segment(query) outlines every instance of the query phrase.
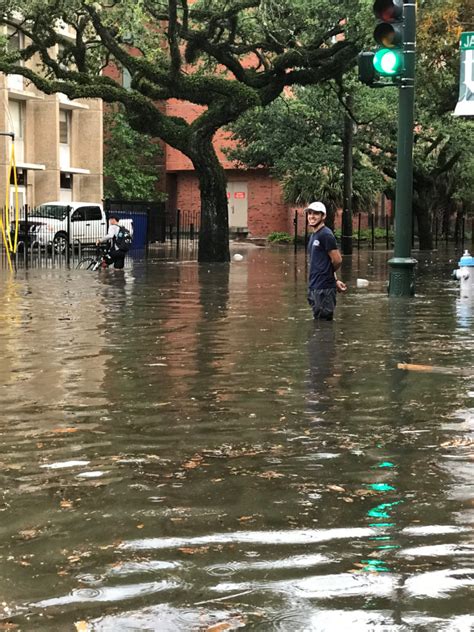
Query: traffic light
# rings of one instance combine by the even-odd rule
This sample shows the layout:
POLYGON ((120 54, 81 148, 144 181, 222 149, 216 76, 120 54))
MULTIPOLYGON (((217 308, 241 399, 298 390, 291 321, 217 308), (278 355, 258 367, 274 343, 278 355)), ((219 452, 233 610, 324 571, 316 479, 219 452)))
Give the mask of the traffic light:
POLYGON ((375 53, 366 51, 359 54, 358 59, 358 72, 359 80, 363 83, 370 86, 372 85, 376 78, 375 68, 373 62, 375 53))
POLYGON ((374 38, 379 48, 375 52, 367 51, 360 53, 358 60, 359 80, 363 83, 372 87, 394 86, 397 81, 386 81, 386 79, 396 79, 404 73, 404 17, 403 12, 404 4, 403 0, 376 0, 373 4, 373 12, 378 22, 374 31, 374 38))
POLYGON ((404 36, 403 0, 375 0, 373 7, 373 11, 375 16, 379 21, 374 31, 374 38, 379 46, 373 59, 373 63, 376 73, 382 77, 397 77, 402 74, 404 67, 404 56, 403 52, 404 36))

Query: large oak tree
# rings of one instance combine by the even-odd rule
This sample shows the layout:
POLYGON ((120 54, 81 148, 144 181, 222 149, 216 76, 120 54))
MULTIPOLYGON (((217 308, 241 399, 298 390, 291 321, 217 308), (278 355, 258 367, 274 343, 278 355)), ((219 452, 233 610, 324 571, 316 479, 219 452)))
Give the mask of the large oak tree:
POLYGON ((212 144, 216 132, 251 108, 269 104, 289 86, 318 84, 343 73, 353 62, 357 51, 345 17, 357 13, 358 0, 136 0, 100 2, 89 0, 2 0, 0 4, 0 21, 25 35, 25 46, 17 53, 4 47, 0 57, 0 71, 24 75, 45 93, 63 92, 71 99, 93 97, 123 104, 133 128, 165 141, 191 159, 199 181, 201 196, 201 227, 199 239, 199 261, 225 261, 229 259, 227 201, 225 175, 212 144), (168 99, 187 101, 201 107, 200 114, 191 122, 179 117, 167 116, 160 104, 168 99), (118 64, 130 74, 131 86, 127 89, 101 71, 110 63, 118 64), (66 36, 59 24, 71 26, 73 37, 66 36))

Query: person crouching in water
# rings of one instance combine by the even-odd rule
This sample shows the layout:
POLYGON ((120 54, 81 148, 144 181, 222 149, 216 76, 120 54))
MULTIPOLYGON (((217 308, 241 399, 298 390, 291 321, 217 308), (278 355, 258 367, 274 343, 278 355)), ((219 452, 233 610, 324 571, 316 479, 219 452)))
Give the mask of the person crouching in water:
POLYGON ((337 279, 336 272, 341 267, 342 259, 334 234, 325 224, 326 214, 326 206, 321 202, 317 201, 310 204, 305 210, 309 226, 314 230, 308 243, 309 267, 308 300, 315 319, 332 320, 336 304, 336 292, 345 292, 347 288, 346 284, 337 279))
POLYGON ((109 267, 113 262, 115 269, 124 269, 124 262, 126 253, 117 246, 117 236, 120 230, 119 219, 116 215, 111 215, 109 218, 109 225, 107 234, 103 238, 96 241, 97 247, 101 244, 109 242, 108 245, 108 250, 104 257, 105 261, 109 267))

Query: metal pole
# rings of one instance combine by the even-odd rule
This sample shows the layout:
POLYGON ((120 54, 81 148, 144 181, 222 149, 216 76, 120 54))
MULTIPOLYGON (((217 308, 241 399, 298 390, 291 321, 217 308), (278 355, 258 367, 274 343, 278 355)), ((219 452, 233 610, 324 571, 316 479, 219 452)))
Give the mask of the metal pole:
POLYGON ((298 251, 297 250, 297 246, 298 228, 298 212, 296 209, 294 212, 294 217, 293 221, 294 227, 294 252, 298 251))
POLYGON ((399 91, 399 119, 397 151, 397 168, 395 214, 395 238, 394 257, 389 260, 390 271, 388 292, 390 297, 412 296, 415 292, 415 284, 414 271, 417 261, 411 257, 412 226, 413 174, 413 135, 414 113, 416 29, 416 3, 412 0, 404 0, 404 56, 405 68, 399 91))
POLYGON ((181 210, 177 208, 176 215, 176 223, 177 221, 176 228, 176 256, 179 256, 180 239, 181 221, 181 210))
POLYGON ((25 269, 28 269, 28 250, 30 239, 32 239, 29 228, 29 222, 28 206, 29 205, 25 204, 24 209, 24 219, 25 223, 24 234, 24 257, 25 269))
MULTIPOLYGON (((353 138, 354 126, 351 117, 346 112, 344 124, 344 192, 344 203, 342 216, 341 245, 342 254, 347 255, 351 255, 353 251, 352 205, 352 191, 353 185, 352 181, 353 173, 353 138)), ((346 101, 347 107, 350 111, 353 103, 352 95, 348 95, 346 101)))
MULTIPOLYGON (((66 262, 69 267, 70 263, 70 253, 69 246, 71 239, 70 240, 71 232, 71 210, 72 210, 70 206, 67 206, 67 233, 66 254, 66 262)), ((54 244, 53 247, 54 249, 54 244)))

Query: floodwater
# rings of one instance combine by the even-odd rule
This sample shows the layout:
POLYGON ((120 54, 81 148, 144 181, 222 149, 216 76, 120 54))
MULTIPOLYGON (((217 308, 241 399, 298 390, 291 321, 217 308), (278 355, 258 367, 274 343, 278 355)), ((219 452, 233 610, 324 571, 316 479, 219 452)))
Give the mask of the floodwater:
POLYGON ((416 298, 388 299, 384 290, 389 252, 363 252, 344 262, 343 276, 351 290, 339 300, 334 323, 314 323, 305 300, 305 253, 277 248, 240 250, 244 260, 226 265, 198 265, 192 261, 171 261, 153 253, 148 262, 137 260, 123 272, 45 269, 0 274, 1 503, 0 507, 0 629, 31 631, 220 631, 239 629, 262 631, 465 631, 474 629, 471 611, 474 580, 473 500, 474 414, 473 354, 474 305, 460 300, 458 283, 449 276, 460 253, 414 253, 419 260, 416 298), (397 369, 399 362, 438 367, 433 372, 397 369), (356 277, 369 279, 369 289, 356 290, 356 277))

